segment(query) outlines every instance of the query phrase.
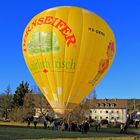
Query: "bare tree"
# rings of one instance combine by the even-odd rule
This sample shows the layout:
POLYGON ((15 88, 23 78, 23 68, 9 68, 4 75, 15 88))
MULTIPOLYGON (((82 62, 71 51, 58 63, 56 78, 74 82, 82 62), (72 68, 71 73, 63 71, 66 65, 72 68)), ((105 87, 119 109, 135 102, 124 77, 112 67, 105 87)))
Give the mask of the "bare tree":
POLYGON ((42 93, 38 94, 35 94, 34 98, 35 104, 35 108, 39 108, 40 112, 41 117, 42 116, 46 116, 46 115, 49 111, 51 114, 52 110, 52 109, 50 105, 47 100, 42 93))
POLYGON ((73 121, 77 121, 75 122, 80 123, 84 120, 89 118, 90 112, 90 105, 88 101, 89 100, 85 100, 80 104, 71 112, 70 112, 66 118, 66 119, 69 123, 73 121))
POLYGON ((2 116, 6 119, 5 120, 9 119, 9 113, 11 112, 12 108, 13 95, 10 93, 12 93, 10 85, 8 85, 4 91, 4 94, 2 95, 1 96, 0 104, 2 116))
POLYGON ((22 117, 26 118, 30 118, 34 116, 35 112, 35 99, 34 98, 35 94, 31 93, 29 93, 25 95, 24 100, 23 106, 24 116, 22 117))

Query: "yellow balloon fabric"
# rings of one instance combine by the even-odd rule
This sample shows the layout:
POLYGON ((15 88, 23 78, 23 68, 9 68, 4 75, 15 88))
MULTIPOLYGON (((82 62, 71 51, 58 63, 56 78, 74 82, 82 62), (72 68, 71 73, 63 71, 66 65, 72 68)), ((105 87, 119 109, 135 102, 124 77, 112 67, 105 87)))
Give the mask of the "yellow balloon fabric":
POLYGON ((97 84, 103 77, 109 68, 112 63, 116 51, 115 44, 115 39, 113 33, 110 28, 104 20, 95 14, 91 12, 81 8, 68 6, 64 6, 60 7, 57 7, 46 10, 40 13, 33 18, 26 27, 23 36, 23 52, 26 63, 34 79, 40 88, 42 92, 56 113, 62 114, 66 113, 70 111, 84 99, 94 88, 97 84))

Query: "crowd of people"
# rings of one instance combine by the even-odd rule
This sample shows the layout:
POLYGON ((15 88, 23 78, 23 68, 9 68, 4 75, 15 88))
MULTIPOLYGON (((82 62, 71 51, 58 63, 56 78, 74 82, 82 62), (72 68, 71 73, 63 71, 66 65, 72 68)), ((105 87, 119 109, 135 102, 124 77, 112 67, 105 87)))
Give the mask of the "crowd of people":
MULTIPOLYGON (((45 130, 46 128, 49 129, 54 130, 69 131, 78 131, 84 134, 85 134, 89 131, 90 125, 90 124, 87 120, 83 121, 80 123, 78 123, 74 121, 70 123, 64 122, 66 121, 58 120, 50 120, 52 121, 44 119, 44 122, 43 122, 45 130)), ((127 133, 128 124, 126 123, 121 123, 120 126, 120 133, 127 133)), ((96 121, 95 124, 95 131, 98 132, 101 128, 101 123, 98 121, 96 121)), ((33 124, 34 122, 34 128, 37 128, 38 121, 36 120, 38 119, 34 119, 33 124)), ((31 122, 29 118, 28 121, 28 127, 29 127, 31 122)))
MULTIPOLYGON (((53 130, 69 131, 78 131, 82 133, 82 134, 86 134, 89 130, 90 126, 90 122, 87 120, 82 121, 81 123, 77 123, 76 121, 72 121, 71 123, 67 123, 66 121, 60 120, 48 120, 44 119, 42 123, 41 121, 42 124, 44 124, 44 128, 47 129, 45 128, 53 130)), ((101 125, 98 120, 97 122, 96 120, 95 124, 95 128, 96 132, 100 130, 101 126, 101 125)), ((37 119, 35 119, 33 120, 34 128, 37 128, 38 123, 40 123, 37 119)), ((28 127, 30 127, 31 122, 29 118, 28 121, 28 127)))
MULTIPOLYGON (((85 132, 85 135, 88 131, 90 126, 89 127, 89 122, 87 120, 83 121, 81 122, 83 123, 78 123, 74 121, 70 123, 64 122, 66 121, 58 120, 60 121, 56 120, 58 121, 52 120, 54 121, 49 121, 45 119, 44 118, 44 122, 43 122, 45 130, 46 128, 49 129, 54 130, 69 131, 79 131, 84 134, 85 132)), ((37 124, 39 123, 37 119, 35 119, 33 120, 34 126, 34 128, 37 128, 37 124)), ((28 127, 30 127, 31 122, 29 118, 28 121, 28 127)))

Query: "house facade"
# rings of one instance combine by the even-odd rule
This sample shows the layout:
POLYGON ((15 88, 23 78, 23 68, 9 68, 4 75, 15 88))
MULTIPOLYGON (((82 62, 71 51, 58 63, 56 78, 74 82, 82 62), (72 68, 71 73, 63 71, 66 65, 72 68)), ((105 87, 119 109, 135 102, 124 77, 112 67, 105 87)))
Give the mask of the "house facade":
POLYGON ((107 120, 109 122, 113 122, 111 123, 116 122, 125 123, 127 120, 127 99, 96 99, 92 101, 91 101, 90 105, 91 103, 90 115, 92 119, 100 121, 103 120, 107 120))

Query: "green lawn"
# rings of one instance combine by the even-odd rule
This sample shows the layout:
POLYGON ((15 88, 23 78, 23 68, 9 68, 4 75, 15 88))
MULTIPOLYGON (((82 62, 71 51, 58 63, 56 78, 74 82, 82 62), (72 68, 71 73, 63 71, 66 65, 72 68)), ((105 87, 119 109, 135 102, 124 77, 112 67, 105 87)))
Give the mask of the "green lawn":
POLYGON ((24 139, 28 140, 35 139, 45 140, 50 139, 60 140, 65 139, 65 140, 67 139, 71 140, 75 139, 80 140, 135 140, 140 139, 139 135, 140 130, 130 129, 128 130, 128 134, 121 134, 119 133, 119 129, 113 128, 112 129, 106 128, 101 129, 100 132, 95 132, 95 130, 93 129, 88 132, 88 134, 82 134, 79 132, 64 132, 55 130, 48 130, 43 128, 43 126, 40 126, 36 129, 35 130, 32 126, 29 128, 25 126, 10 126, 0 125, 0 140, 19 140, 24 139))

